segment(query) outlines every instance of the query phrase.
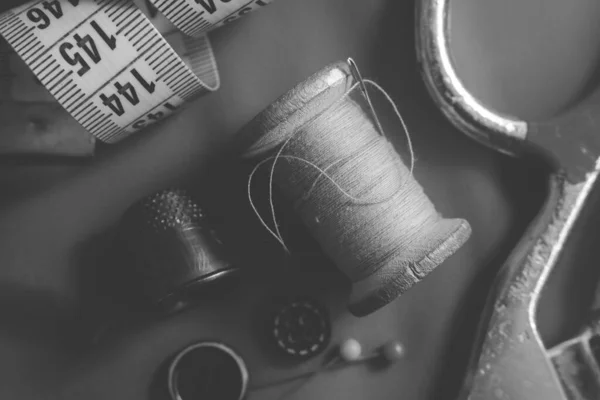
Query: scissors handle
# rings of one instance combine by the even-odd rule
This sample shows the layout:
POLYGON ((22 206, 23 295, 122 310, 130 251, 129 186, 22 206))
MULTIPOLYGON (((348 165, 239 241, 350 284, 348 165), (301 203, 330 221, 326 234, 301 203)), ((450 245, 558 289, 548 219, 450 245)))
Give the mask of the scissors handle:
POLYGON ((541 122, 527 122, 527 141, 537 149, 544 151, 563 168, 572 182, 582 182, 585 178, 586 174, 599 168, 600 150, 600 104, 596 104, 594 97, 598 95, 594 95, 582 104, 569 111, 547 121, 541 122))
POLYGON ((438 107, 457 128, 474 139, 496 150, 507 154, 516 155, 526 153, 536 153, 543 156, 553 164, 556 170, 560 169, 571 182, 581 182, 585 180, 588 173, 597 169, 600 156, 600 90, 598 89, 567 111, 546 121, 532 122, 500 113, 488 107, 471 94, 456 71, 450 45, 450 0, 424 0, 416 3, 417 30, 416 41, 417 55, 426 87, 438 107))
POLYGON ((543 209, 528 230, 501 270, 495 281, 486 305, 469 370, 460 399, 485 400, 495 396, 495 398, 561 400, 566 398, 537 329, 535 320, 536 310, 541 292, 564 247, 573 226, 584 206, 598 175, 596 171, 588 175, 582 183, 571 183, 563 173, 550 175, 550 194, 543 209))

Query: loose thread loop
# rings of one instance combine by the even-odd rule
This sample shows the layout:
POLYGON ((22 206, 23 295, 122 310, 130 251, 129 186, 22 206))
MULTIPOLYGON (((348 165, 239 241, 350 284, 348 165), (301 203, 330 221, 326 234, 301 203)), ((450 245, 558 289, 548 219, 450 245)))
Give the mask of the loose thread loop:
MULTIPOLYGON (((253 211, 264 228, 280 243, 287 254, 291 253, 280 231, 276 216, 273 195, 273 184, 276 165, 279 159, 295 160, 310 166, 319 172, 306 197, 312 192, 321 176, 329 181, 346 197, 359 204, 376 204, 388 201, 399 193, 405 185, 407 181, 413 177, 415 158, 409 130, 398 108, 389 94, 377 83, 368 79, 363 79, 356 65, 352 59, 348 59, 353 74, 357 82, 352 85, 342 96, 323 112, 296 129, 283 143, 275 155, 259 162, 250 173, 248 181, 248 199, 253 211), (368 93, 366 84, 370 85, 379 91, 392 106, 395 114, 400 121, 406 137, 408 150, 410 157, 410 164, 409 173, 405 181, 401 184, 396 192, 384 199, 374 201, 370 201, 354 197, 337 182, 327 171, 346 159, 342 158, 323 168, 308 160, 296 156, 283 154, 284 149, 303 127, 321 117, 328 111, 343 102, 356 88, 360 87, 378 130, 380 134, 389 142, 368 93), (272 229, 259 212, 252 198, 252 183, 255 175, 262 166, 273 159, 269 174, 269 204, 273 227, 272 229)), ((350 158, 355 158, 359 156, 360 152, 350 158)), ((396 163, 402 161, 397 159, 396 163)), ((392 151, 388 146, 388 150, 392 151)))

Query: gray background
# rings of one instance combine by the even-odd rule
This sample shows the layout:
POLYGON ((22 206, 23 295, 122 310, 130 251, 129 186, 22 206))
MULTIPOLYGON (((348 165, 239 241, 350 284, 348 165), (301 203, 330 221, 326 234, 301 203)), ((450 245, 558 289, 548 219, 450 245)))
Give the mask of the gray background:
MULTIPOLYGON (((354 335, 369 349, 392 337, 402 340, 407 348, 407 357, 389 370, 376 372, 359 367, 317 377, 290 395, 289 399, 418 399, 450 397, 458 385, 474 321, 495 270, 538 207, 543 194, 543 175, 528 163, 500 156, 469 141, 446 122, 425 93, 415 64, 413 2, 393 0, 277 0, 270 7, 214 34, 214 41, 223 81, 222 89, 160 128, 146 132, 114 148, 103 149, 95 160, 85 166, 4 166, 1 171, 0 250, 0 399, 145 399, 163 359, 192 341, 214 336, 234 345, 246 358, 256 381, 289 376, 317 365, 318 360, 297 367, 273 364, 250 334, 253 313, 265 292, 263 281, 249 281, 235 292, 208 300, 196 309, 168 320, 130 326, 109 343, 96 349, 85 344, 89 322, 103 319, 85 304, 88 293, 77 278, 88 273, 82 253, 87 256, 129 204, 142 195, 182 181, 209 195, 215 190, 198 177, 208 161, 218 161, 237 129, 279 95, 324 65, 353 55, 365 75, 381 83, 396 100, 410 128, 418 157, 416 175, 443 214, 468 218, 473 227, 473 236, 468 244, 421 285, 381 311, 365 319, 355 319, 342 309, 346 287, 334 279, 330 285, 322 275, 303 283, 328 301, 333 311, 335 340, 354 335)), ((577 96, 595 69, 599 49, 600 5, 595 0, 453 0, 453 45, 460 75, 475 95, 499 110, 524 117, 539 118, 558 112, 577 96)), ((562 312, 562 301, 571 291, 565 279, 554 282, 555 292, 541 312, 546 341, 555 342, 568 334, 583 312, 562 312)), ((252 399, 279 399, 288 386, 248 397, 252 399)), ((581 311, 590 297, 572 298, 572 309, 581 311)), ((385 121, 393 121, 389 109, 382 109, 385 121)), ((245 268, 259 268, 248 259, 245 268)), ((402 137, 397 135, 398 148, 402 149, 402 137)))

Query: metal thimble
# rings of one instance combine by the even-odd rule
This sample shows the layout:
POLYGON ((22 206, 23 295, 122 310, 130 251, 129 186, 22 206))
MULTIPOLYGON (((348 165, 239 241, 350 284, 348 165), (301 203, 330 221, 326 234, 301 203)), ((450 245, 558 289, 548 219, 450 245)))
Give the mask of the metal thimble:
POLYGON ((236 267, 227 259, 225 249, 200 207, 188 193, 181 189, 169 189, 154 194, 141 200, 129 208, 122 219, 120 230, 120 239, 129 254, 135 287, 145 300, 168 309, 181 307, 189 301, 188 295, 197 291, 207 283, 216 281, 237 271, 236 267))

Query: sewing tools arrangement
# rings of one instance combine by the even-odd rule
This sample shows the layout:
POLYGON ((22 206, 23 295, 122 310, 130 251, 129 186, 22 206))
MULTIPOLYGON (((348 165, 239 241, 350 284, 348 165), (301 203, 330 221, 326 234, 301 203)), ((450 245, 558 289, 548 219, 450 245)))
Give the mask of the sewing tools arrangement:
MULTIPOLYGON (((355 62, 350 60, 327 67, 282 96, 241 130, 242 156, 257 165, 248 176, 248 200, 262 226, 281 246, 281 252, 291 259, 295 257, 294 249, 287 246, 285 238, 278 226, 276 209, 289 208, 301 218, 326 255, 353 284, 348 307, 355 316, 367 316, 392 301, 421 280, 463 244, 470 234, 470 226, 462 219, 442 219, 412 175, 412 166, 407 166, 387 139, 369 97, 369 85, 385 98, 385 93, 376 83, 362 80, 355 62), (260 178, 269 180, 268 206, 259 207, 253 195, 255 181, 260 178), (258 209, 271 209, 271 216, 262 215, 258 209), (276 200, 272 193, 276 190, 281 194, 276 200), (275 206, 276 201, 288 203, 275 206)), ((158 192, 140 201, 125 214, 120 227, 122 241, 134 257, 130 266, 134 276, 138 277, 137 291, 145 296, 152 305, 167 302, 169 313, 191 307, 189 292, 201 290, 208 283, 219 285, 220 278, 245 267, 226 262, 217 233, 203 222, 202 208, 181 189, 158 192)), ((298 298, 279 305, 263 330, 271 348, 297 362, 315 357, 338 346, 337 355, 319 369, 289 379, 296 380, 333 369, 374 360, 396 361, 402 357, 404 345, 396 340, 384 345, 372 355, 363 355, 359 341, 349 339, 338 345, 331 343, 331 329, 327 308, 314 300, 298 298)), ((250 372, 250 388, 257 389, 274 385, 253 382, 250 372)))
MULTIPOLYGON (((279 98, 239 131, 238 161, 255 165, 247 179, 247 200, 262 228, 279 246, 286 261, 298 256, 280 226, 278 212, 284 208, 296 215, 320 248, 322 258, 330 260, 352 287, 346 307, 355 318, 373 314, 422 281, 466 242, 472 230, 465 219, 443 219, 414 176, 415 158, 408 128, 390 96, 376 82, 363 78, 352 58, 324 68, 279 98), (395 129, 384 128, 371 99, 375 96, 386 101, 397 117, 395 129), (387 138, 404 134, 406 140, 400 154, 387 138), (267 182, 267 196, 256 196, 257 181, 267 182)), ((0 15, 0 34, 7 41, 0 60, 4 101, 52 103, 54 98, 96 140, 113 144, 177 112, 187 102, 218 89, 220 80, 210 43, 205 33, 266 5, 270 1, 211 1, 35 0, 0 15), (25 65, 33 74, 23 72, 25 65)), ((195 307, 200 300, 193 295, 209 286, 218 288, 225 277, 242 274, 249 267, 235 257, 236 250, 220 240, 219 227, 214 225, 200 203, 182 188, 167 189, 140 199, 123 213, 116 235, 127 256, 126 270, 119 273, 130 278, 129 289, 146 304, 168 317, 195 307)), ((332 340, 334 328, 327 305, 307 295, 284 300, 267 320, 263 332, 273 351, 297 364, 321 357, 323 364, 300 375, 289 377, 282 382, 307 378, 319 373, 370 362, 388 365, 402 359, 407 348, 400 338, 383 342, 373 352, 365 352, 361 343, 352 337, 339 341, 332 340)), ((210 397, 225 400, 239 400, 249 393, 282 383, 254 381, 252 369, 234 343, 224 343, 218 338, 199 337, 170 360, 166 380, 172 400, 187 400, 210 397)))

